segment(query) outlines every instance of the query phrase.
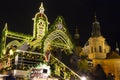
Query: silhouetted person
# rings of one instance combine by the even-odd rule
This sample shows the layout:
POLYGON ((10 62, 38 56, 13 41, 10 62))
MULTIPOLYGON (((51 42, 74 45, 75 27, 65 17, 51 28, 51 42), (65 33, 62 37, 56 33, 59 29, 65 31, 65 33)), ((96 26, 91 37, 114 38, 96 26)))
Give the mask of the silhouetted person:
POLYGON ((113 74, 109 73, 108 72, 107 80, 116 80, 114 79, 115 77, 113 74))
POLYGON ((101 65, 99 64, 97 65, 96 66, 94 72, 93 70, 93 75, 94 79, 92 80, 106 80, 106 75, 101 65))
POLYGON ((12 72, 10 71, 8 71, 8 77, 7 75, 6 80, 16 80, 16 78, 14 77, 12 72))

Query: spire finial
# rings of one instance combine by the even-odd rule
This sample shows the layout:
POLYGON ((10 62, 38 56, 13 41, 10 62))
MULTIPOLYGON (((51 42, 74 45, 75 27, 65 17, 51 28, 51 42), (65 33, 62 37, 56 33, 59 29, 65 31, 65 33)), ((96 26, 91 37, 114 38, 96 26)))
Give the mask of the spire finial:
POLYGON ((39 7, 40 13, 44 13, 45 10, 43 6, 43 2, 41 2, 40 9, 39 7))
POLYGON ((116 42, 116 49, 118 46, 118 42, 116 42))
POLYGON ((116 41, 116 51, 119 53, 118 43, 116 41))
POLYGON ((93 22, 92 33, 91 32, 92 37, 96 37, 101 36, 100 28, 100 24, 97 20, 96 13, 94 15, 95 21, 93 22))
POLYGON ((76 25, 76 34, 78 34, 78 29, 76 25))
POLYGON ((96 11, 94 15, 95 21, 97 21, 96 11))
POLYGON ((74 37, 76 38, 74 39, 79 39, 80 38, 80 34, 79 36, 77 25, 76 27, 76 31, 74 37))

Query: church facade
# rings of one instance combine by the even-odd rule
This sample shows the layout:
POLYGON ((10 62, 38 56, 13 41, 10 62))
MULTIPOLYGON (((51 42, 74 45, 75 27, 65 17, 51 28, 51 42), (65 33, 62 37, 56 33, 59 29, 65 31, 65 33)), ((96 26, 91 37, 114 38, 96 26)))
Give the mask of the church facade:
POLYGON ((95 21, 93 23, 92 28, 92 32, 90 37, 86 43, 83 48, 84 53, 86 53, 90 59, 96 59, 94 58, 101 59, 105 59, 107 54, 110 50, 110 47, 105 40, 105 39, 102 35, 100 29, 100 24, 97 20, 96 15, 95 17, 95 21))
POLYGON ((120 58, 119 53, 119 49, 116 45, 116 52, 112 52, 110 49, 110 47, 105 40, 105 39, 102 35, 100 29, 100 24, 97 20, 96 15, 95 17, 95 21, 93 23, 92 28, 92 32, 90 37, 86 43, 85 44, 83 48, 83 51, 85 55, 88 55, 88 58, 92 60, 92 62, 94 69, 97 65, 101 65, 106 74, 106 76, 109 76, 109 73, 112 77, 110 78, 114 77, 114 79, 112 80, 120 80, 120 67, 119 69, 120 65, 120 58))

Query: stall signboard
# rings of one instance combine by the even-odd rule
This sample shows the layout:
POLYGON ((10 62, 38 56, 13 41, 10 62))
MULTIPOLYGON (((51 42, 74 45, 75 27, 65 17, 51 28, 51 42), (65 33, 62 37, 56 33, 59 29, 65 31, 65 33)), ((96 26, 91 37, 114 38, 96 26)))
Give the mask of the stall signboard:
POLYGON ((50 66, 45 66, 44 64, 44 66, 33 68, 31 69, 30 74, 30 80, 33 80, 43 78, 48 78, 50 74, 50 66))

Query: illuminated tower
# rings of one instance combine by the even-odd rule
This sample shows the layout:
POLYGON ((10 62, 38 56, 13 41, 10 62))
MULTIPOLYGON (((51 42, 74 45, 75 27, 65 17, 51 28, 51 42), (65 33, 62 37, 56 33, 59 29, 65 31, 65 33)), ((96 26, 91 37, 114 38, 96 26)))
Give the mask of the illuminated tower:
POLYGON ((37 12, 36 14, 34 18, 33 17, 34 23, 34 27, 33 31, 34 29, 33 34, 33 38, 35 39, 39 39, 40 40, 44 37, 48 30, 48 23, 49 25, 48 19, 44 12, 45 10, 43 6, 43 3, 41 3, 39 10, 38 14, 37 12))
POLYGON ((91 59, 97 58, 102 59, 106 58, 106 53, 108 53, 110 49, 109 45, 106 43, 105 38, 101 35, 100 28, 100 24, 97 20, 96 15, 95 16, 95 21, 93 23, 92 27, 92 31, 91 36, 85 45, 83 49, 83 50, 87 55, 88 53, 88 57, 91 59))

